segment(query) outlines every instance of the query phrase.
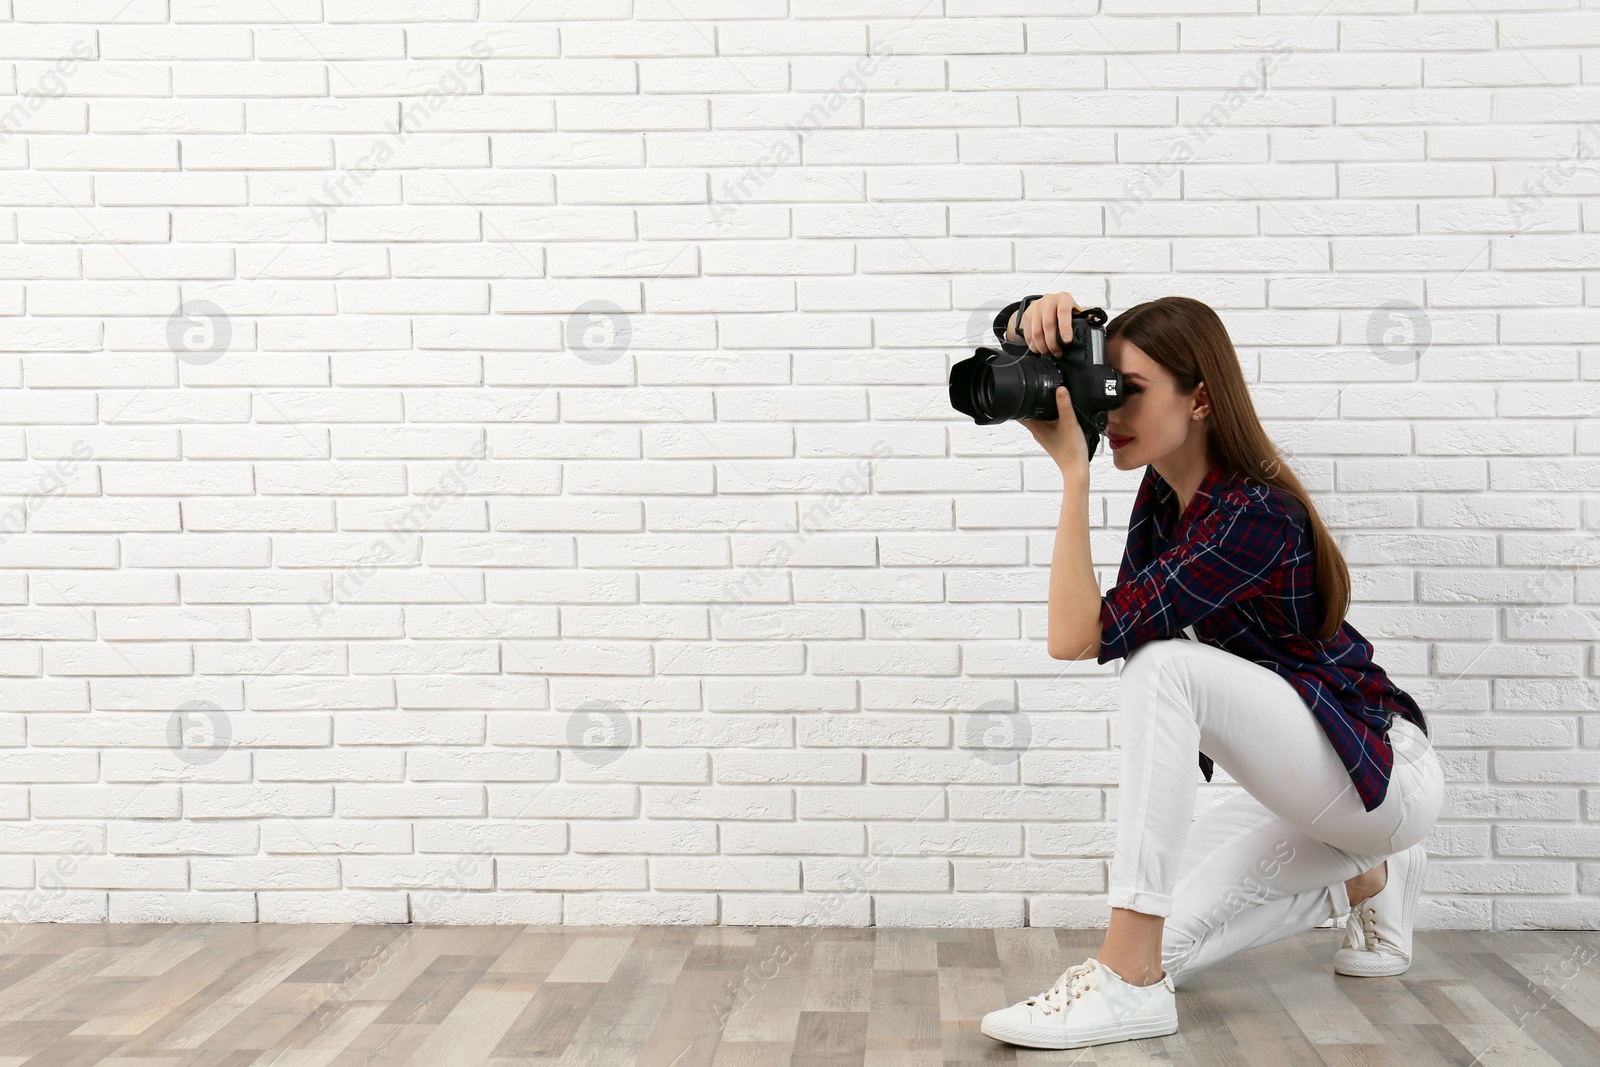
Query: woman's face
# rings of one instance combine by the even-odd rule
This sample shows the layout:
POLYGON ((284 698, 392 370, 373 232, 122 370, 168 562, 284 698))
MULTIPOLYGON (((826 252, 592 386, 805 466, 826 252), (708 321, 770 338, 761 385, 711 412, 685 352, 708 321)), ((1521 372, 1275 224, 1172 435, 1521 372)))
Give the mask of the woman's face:
POLYGON ((1199 456, 1205 456, 1205 417, 1209 410, 1204 382, 1188 395, 1181 394, 1171 373, 1130 342, 1120 336, 1107 339, 1107 363, 1121 371, 1124 378, 1124 404, 1109 413, 1106 433, 1116 468, 1125 470, 1141 468, 1184 448, 1196 449, 1199 456), (1202 418, 1193 418, 1198 411, 1202 418))

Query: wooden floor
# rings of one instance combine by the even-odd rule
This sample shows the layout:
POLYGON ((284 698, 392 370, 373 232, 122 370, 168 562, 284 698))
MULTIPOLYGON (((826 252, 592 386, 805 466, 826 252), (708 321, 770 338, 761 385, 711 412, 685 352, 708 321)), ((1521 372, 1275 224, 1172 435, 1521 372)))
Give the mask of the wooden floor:
POLYGON ((815 1067, 989 1063, 1144 1064, 1531 1067, 1543 1064, 1600 1065, 1600 934, 1591 932, 1419 933, 1413 968, 1396 978, 1360 979, 1333 975, 1331 962, 1341 931, 1322 928, 1249 952, 1188 982, 1178 993, 1179 1034, 1060 1053, 1019 1049, 979 1034, 981 1015, 1046 989, 1062 971, 1099 948, 1099 931, 678 927, 579 927, 208 924, 0 924, 0 1067, 112 1064, 173 1067, 544 1064, 752 1067, 795 1063, 815 1067))

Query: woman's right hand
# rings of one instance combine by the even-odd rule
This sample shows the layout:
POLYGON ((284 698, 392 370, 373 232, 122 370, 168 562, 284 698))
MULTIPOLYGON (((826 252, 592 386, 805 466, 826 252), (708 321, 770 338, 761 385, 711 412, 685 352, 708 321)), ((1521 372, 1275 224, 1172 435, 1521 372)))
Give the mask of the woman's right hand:
POLYGON ((1062 337, 1072 338, 1072 314, 1074 310, 1083 310, 1068 291, 1054 294, 1046 294, 1031 303, 1022 316, 1020 331, 1028 349, 1032 352, 1060 357, 1062 353, 1062 337))

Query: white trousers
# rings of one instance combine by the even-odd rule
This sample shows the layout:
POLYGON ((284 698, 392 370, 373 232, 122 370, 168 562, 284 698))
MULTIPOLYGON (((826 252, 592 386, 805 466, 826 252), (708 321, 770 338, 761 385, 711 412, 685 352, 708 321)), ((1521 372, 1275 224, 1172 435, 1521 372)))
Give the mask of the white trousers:
POLYGON ((1443 802, 1443 770, 1426 734, 1397 714, 1388 735, 1396 757, 1384 801, 1369 812, 1312 710, 1288 681, 1267 667, 1198 641, 1174 639, 1147 642, 1124 661, 1119 702, 1121 760, 1115 845, 1109 880, 1109 905, 1166 917, 1161 959, 1176 985, 1240 952, 1306 931, 1351 910, 1344 882, 1423 839, 1435 824, 1443 802), (1212 806, 1195 818, 1201 750, 1247 791, 1212 806))

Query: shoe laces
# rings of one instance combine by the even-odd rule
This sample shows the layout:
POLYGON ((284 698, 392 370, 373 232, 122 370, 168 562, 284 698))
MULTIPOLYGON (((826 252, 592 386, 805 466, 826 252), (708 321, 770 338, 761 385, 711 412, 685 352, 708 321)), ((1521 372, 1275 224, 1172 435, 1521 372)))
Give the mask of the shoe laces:
POLYGON ((1094 988, 1092 977, 1096 964, 1090 959, 1085 962, 1070 968, 1062 974, 1051 988, 1042 994, 1027 998, 1026 1004, 1042 1006, 1045 1014, 1064 1010, 1068 1004, 1094 988))
POLYGON ((1392 946, 1377 929, 1376 920, 1377 908, 1368 902, 1363 902, 1357 906, 1358 917, 1362 925, 1364 944, 1364 950, 1371 952, 1378 951, 1380 947, 1398 949, 1398 946, 1392 946))

